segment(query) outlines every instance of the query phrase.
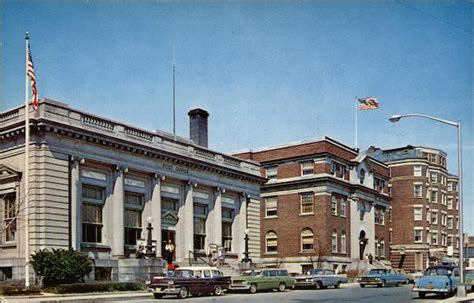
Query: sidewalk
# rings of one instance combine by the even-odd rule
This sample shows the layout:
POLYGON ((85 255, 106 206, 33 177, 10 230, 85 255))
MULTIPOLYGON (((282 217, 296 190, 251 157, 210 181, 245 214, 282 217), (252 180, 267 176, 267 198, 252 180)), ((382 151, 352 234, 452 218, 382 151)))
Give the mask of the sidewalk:
POLYGON ((29 296, 22 296, 0 297, 0 303, 24 303, 28 302, 49 303, 58 302, 79 303, 77 302, 86 303, 93 303, 109 301, 115 300, 138 299, 152 299, 153 297, 152 293, 145 291, 139 292, 126 292, 98 293, 76 294, 48 294, 29 296))
POLYGON ((474 302, 474 292, 470 292, 472 293, 468 293, 466 297, 462 298, 455 296, 448 298, 444 300, 441 301, 444 302, 474 302))

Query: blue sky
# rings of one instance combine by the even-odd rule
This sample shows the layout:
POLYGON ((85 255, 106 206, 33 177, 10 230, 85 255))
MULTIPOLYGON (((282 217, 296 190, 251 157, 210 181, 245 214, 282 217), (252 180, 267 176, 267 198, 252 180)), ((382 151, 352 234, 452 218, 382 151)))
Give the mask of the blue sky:
POLYGON ((456 129, 427 120, 406 119, 396 124, 388 123, 388 116, 400 113, 422 113, 452 120, 462 120, 465 126, 463 135, 465 223, 466 230, 474 235, 474 185, 472 170, 474 166, 472 48, 473 29, 472 22, 473 4, 468 1, 230 1, 226 2, 208 1, 5 1, 1 1, 0 111, 22 104, 24 99, 24 33, 29 30, 40 96, 68 103, 73 107, 149 129, 172 131, 172 78, 173 46, 176 50, 176 66, 177 134, 188 137, 188 109, 200 106, 210 111, 209 145, 213 149, 228 152, 327 136, 354 147, 354 97, 373 96, 379 99, 381 109, 359 113, 359 147, 366 148, 372 145, 387 149, 409 144, 434 147, 447 151, 450 173, 456 173, 456 129))

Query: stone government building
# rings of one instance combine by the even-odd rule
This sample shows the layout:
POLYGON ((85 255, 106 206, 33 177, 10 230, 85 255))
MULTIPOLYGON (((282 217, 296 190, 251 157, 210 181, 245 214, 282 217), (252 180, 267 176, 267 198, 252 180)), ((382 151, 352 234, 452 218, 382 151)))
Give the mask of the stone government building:
MULTIPOLYGON (((45 248, 71 248, 88 253, 94 262, 95 279, 132 280, 143 274, 144 261, 135 258, 137 239, 145 239, 147 221, 153 225, 152 237, 156 242, 156 255, 161 256, 165 241, 171 240, 176 245, 175 262, 183 264, 191 257, 189 251, 204 256, 210 244, 222 245, 226 251, 226 261, 237 263, 243 257, 245 229, 249 229, 249 250, 251 259, 258 262, 260 254, 260 187, 265 181, 256 162, 237 158, 207 149, 207 111, 196 109, 189 112, 191 140, 160 131, 152 132, 76 110, 62 103, 46 99, 40 103, 38 111, 30 110, 31 142, 30 146, 29 233, 30 253, 45 248)), ((6 277, 20 280, 24 279, 24 260, 25 230, 24 211, 25 181, 22 177, 24 169, 25 107, 21 106, 0 114, 0 215, 2 230, 0 241, 0 271, 6 277)), ((152 266, 163 266, 159 258, 152 266)))

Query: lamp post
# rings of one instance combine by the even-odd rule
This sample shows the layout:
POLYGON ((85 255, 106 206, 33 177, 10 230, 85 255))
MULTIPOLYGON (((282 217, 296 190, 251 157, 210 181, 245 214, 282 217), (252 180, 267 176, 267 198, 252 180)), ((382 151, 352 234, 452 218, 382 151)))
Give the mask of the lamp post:
POLYGON ((249 229, 245 229, 245 234, 244 241, 245 239, 245 244, 244 259, 243 257, 242 262, 246 263, 251 262, 251 259, 249 257, 249 249, 248 245, 249 239, 249 229))
POLYGON ((456 122, 422 114, 405 114, 403 115, 394 115, 389 118, 389 122, 398 122, 401 118, 410 117, 419 117, 428 119, 452 126, 457 127, 458 154, 458 163, 457 163, 459 183, 459 189, 458 193, 459 199, 459 206, 458 204, 459 212, 459 262, 460 284, 458 287, 457 295, 461 297, 466 297, 466 290, 464 284, 464 267, 463 260, 464 262, 463 241, 464 243, 463 234, 463 203, 462 174, 462 160, 461 127, 461 122, 460 120, 456 122))
POLYGON ((152 219, 151 217, 147 217, 147 221, 148 223, 147 228, 146 228, 148 232, 147 235, 147 241, 146 252, 146 256, 150 257, 154 257, 155 255, 154 251, 153 253, 153 249, 152 230, 153 230, 152 223, 152 219))

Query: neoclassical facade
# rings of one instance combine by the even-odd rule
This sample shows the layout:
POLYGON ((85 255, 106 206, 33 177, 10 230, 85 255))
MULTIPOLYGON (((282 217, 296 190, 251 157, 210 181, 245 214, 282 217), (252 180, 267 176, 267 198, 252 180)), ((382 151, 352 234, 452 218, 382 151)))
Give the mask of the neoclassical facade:
POLYGON ((249 230, 249 251, 252 259, 258 262, 260 255, 260 228, 259 206, 260 185, 265 181, 256 162, 240 159, 210 150, 201 143, 207 144, 207 112, 197 109, 190 112, 191 140, 163 132, 152 132, 76 110, 65 104, 46 99, 41 102, 38 112, 30 109, 30 125, 31 135, 29 167, 30 176, 29 189, 25 188, 24 172, 25 166, 25 131, 24 106, 0 113, 0 217, 2 224, 0 240, 0 275, 19 280, 24 278, 25 245, 29 245, 30 253, 45 248, 71 248, 87 253, 94 261, 94 275, 96 279, 132 280, 144 265, 136 259, 137 241, 147 238, 147 224, 151 223, 157 257, 162 256, 165 243, 172 242, 175 246, 174 263, 185 264, 196 255, 204 257, 209 251, 210 246, 224 246, 227 263, 237 263, 243 257, 245 230, 249 230), (29 241, 25 239, 24 195, 29 196, 29 241))

